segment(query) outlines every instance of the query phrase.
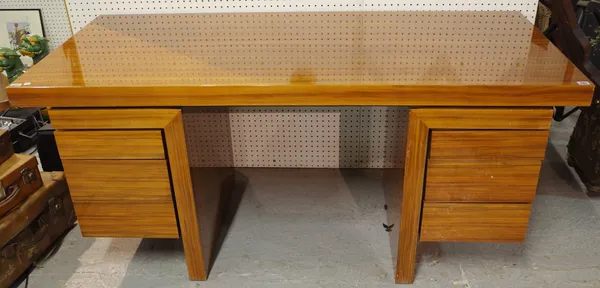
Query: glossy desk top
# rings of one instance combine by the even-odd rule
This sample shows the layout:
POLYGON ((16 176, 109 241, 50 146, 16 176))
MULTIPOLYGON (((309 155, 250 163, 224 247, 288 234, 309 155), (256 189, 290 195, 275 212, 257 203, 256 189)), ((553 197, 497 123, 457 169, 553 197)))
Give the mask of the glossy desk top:
POLYGON ((420 105, 451 106, 520 106, 589 105, 594 87, 533 25, 517 12, 412 12, 249 13, 213 14, 169 14, 100 16, 13 83, 7 90, 12 104, 22 106, 177 106, 294 105, 420 105))

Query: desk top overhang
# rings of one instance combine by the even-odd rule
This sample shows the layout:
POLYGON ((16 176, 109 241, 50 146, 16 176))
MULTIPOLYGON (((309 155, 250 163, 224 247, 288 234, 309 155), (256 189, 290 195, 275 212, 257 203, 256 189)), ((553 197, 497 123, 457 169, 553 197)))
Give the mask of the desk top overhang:
POLYGON ((12 106, 103 107, 218 106, 318 106, 367 105, 408 106, 588 106, 595 86, 519 12, 411 12, 248 13, 120 15, 100 16, 93 21, 13 83, 7 90, 12 106))

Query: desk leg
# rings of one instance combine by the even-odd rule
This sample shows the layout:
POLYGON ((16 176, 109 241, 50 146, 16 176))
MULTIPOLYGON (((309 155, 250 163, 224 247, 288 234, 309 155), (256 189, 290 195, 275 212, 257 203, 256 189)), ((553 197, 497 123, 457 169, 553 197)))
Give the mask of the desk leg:
POLYGON ((414 276, 418 239, 421 214, 427 151, 429 130, 427 126, 411 111, 409 115, 409 125, 407 139, 407 144, 401 215, 401 220, 398 251, 398 255, 396 267, 396 283, 408 284, 414 282, 414 276))
POLYGON ((173 191, 174 191, 179 223, 180 233, 183 243, 185 256, 190 280, 207 280, 207 272, 205 265, 209 265, 209 263, 204 263, 202 247, 201 246, 200 231, 197 219, 197 214, 187 153, 186 143, 181 112, 178 112, 164 128, 164 134, 169 161, 169 166, 171 173, 173 191))

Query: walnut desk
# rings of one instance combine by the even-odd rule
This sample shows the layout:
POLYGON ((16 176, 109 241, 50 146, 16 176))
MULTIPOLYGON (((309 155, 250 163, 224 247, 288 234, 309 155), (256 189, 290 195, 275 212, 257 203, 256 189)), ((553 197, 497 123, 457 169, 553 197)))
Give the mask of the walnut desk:
POLYGON ((410 106, 404 178, 400 225, 398 244, 396 283, 413 282, 418 241, 507 242, 524 240, 550 126, 553 106, 590 106, 594 85, 518 12, 327 12, 323 13, 259 13, 99 16, 6 89, 13 106, 52 107, 49 114, 56 131, 56 138, 83 235, 94 237, 133 237, 182 238, 190 280, 205 280, 208 273, 219 206, 210 202, 219 185, 208 185, 213 176, 204 177, 206 182, 195 183, 190 171, 181 108, 200 106, 410 106))

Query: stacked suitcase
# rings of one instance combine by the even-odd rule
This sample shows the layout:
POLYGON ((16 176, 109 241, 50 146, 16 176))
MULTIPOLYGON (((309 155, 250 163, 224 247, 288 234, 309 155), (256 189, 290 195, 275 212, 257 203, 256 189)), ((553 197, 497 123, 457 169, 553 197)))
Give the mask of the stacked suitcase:
POLYGON ((0 287, 8 287, 26 271, 50 249, 56 241, 72 228, 76 220, 67 185, 62 172, 48 172, 40 173, 35 155, 14 154, 8 130, 0 130, 0 287))

